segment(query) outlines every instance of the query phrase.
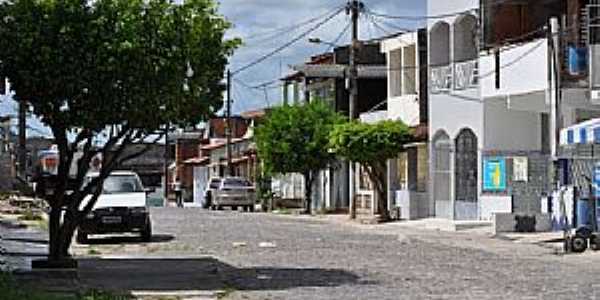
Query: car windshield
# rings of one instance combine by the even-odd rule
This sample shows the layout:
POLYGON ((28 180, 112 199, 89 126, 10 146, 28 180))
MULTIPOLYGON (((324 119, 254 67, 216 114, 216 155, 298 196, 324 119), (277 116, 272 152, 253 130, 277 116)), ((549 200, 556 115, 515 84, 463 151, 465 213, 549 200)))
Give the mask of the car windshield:
POLYGON ((139 180, 136 176, 130 175, 111 175, 105 179, 103 186, 103 194, 128 193, 143 192, 143 188, 139 180))
POLYGON ((247 187, 251 186, 251 184, 248 180, 240 178, 226 178, 224 181, 223 185, 225 186, 232 187, 247 187))

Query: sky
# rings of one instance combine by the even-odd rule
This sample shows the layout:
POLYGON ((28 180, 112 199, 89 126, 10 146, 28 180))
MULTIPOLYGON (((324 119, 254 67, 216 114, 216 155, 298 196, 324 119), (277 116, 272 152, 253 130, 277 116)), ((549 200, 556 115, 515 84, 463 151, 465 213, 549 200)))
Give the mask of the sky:
MULTIPOLYGON (((243 39, 244 45, 237 50, 231 59, 229 68, 234 71, 289 42, 322 21, 336 9, 345 5, 347 0, 220 0, 219 12, 233 24, 233 28, 227 33, 227 37, 235 37, 243 39), (310 19, 314 19, 314 23, 306 24, 310 19), (304 22, 305 26, 295 26, 304 22)), ((333 42, 339 36, 338 45, 348 44, 350 40, 350 31, 341 34, 348 25, 349 18, 343 11, 309 35, 267 60, 236 75, 232 84, 233 112, 238 113, 277 105, 281 103, 282 92, 275 84, 266 90, 251 89, 243 86, 240 82, 249 86, 255 86, 281 78, 290 72, 290 66, 305 62, 311 56, 332 50, 330 46, 309 43, 307 38, 319 38, 324 41, 333 42)), ((399 32, 402 28, 415 29, 423 25, 419 22, 369 17, 364 13, 359 22, 360 39, 371 39, 399 32)), ((366 7, 375 12, 390 15, 422 16, 426 14, 426 0, 362 0, 366 7)), ((50 131, 41 124, 35 117, 31 116, 28 121, 28 136, 50 135, 50 131)), ((0 115, 16 115, 17 104, 9 98, 0 96, 0 115)), ((16 131, 16 119, 13 124, 16 131)))
MULTIPOLYGON (((234 71, 281 46, 308 30, 325 17, 303 27, 297 26, 291 29, 293 25, 302 23, 313 18, 326 15, 333 10, 346 4, 346 0, 220 0, 220 12, 235 26, 227 34, 231 37, 241 37, 245 44, 236 51, 231 60, 230 68, 234 71), (288 30, 276 31, 281 28, 288 30)), ((275 84, 265 93, 264 89, 250 89, 242 85, 240 81, 252 87, 281 78, 290 72, 289 66, 303 63, 311 56, 331 50, 331 46, 312 44, 307 41, 309 37, 319 38, 324 41, 332 42, 342 33, 350 18, 343 12, 330 21, 293 45, 260 64, 241 73, 234 77, 232 96, 234 100, 233 107, 234 113, 281 104, 281 91, 275 84)), ((370 39, 396 33, 402 28, 415 29, 423 24, 417 22, 369 17, 364 14, 359 23, 360 39, 370 39)), ((426 14, 426 0, 362 0, 367 8, 374 12, 392 15, 422 16, 426 14)), ((348 44, 350 40, 350 31, 346 32, 337 44, 348 44)))

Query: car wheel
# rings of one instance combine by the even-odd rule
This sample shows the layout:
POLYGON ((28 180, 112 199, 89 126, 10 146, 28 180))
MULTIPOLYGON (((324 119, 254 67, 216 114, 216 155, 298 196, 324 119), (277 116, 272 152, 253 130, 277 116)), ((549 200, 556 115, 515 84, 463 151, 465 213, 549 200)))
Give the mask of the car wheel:
POLYGON ((85 244, 89 243, 88 234, 84 232, 80 231, 78 231, 76 237, 76 239, 77 243, 81 244, 85 244))
POLYGON ((584 252, 587 248, 588 247, 587 243, 587 239, 581 236, 577 235, 571 239, 571 250, 575 253, 580 253, 584 252))
POLYGON ((220 205, 216 205, 216 210, 220 210, 219 211, 223 210, 223 206, 220 205))
POLYGON ((152 231, 151 222, 149 219, 143 231, 141 231, 141 235, 142 241, 147 243, 150 242, 151 242, 152 236, 152 231))
POLYGON ((248 212, 254 212, 254 205, 250 205, 249 207, 248 205, 248 212))
POLYGON ((231 207, 232 211, 238 211, 238 206, 233 206, 231 207))

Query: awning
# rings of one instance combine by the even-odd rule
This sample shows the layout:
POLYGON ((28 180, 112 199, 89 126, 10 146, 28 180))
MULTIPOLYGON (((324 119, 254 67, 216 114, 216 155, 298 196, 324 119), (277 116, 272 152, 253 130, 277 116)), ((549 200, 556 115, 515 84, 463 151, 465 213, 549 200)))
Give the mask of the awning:
POLYGON ((196 157, 184 161, 184 164, 199 165, 204 165, 209 163, 210 162, 210 158, 208 157, 196 157))
POLYGON ((586 144, 600 144, 600 118, 596 118, 580 123, 571 126, 561 130, 560 135, 560 145, 565 146, 565 145, 586 144))

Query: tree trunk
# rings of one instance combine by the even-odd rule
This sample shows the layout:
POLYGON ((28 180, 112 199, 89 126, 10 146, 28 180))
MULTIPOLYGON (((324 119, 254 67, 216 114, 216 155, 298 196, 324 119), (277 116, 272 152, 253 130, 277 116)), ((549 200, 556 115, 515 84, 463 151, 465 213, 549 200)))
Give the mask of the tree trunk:
MULTIPOLYGON (((357 213, 356 214, 357 209, 357 205, 356 196, 354 192, 352 192, 356 190, 355 187, 358 184, 353 180, 352 179, 353 185, 354 186, 349 186, 350 206, 350 219, 352 220, 356 219, 357 213)), ((353 169, 353 162, 349 161, 348 162, 348 170, 347 174, 349 174, 349 176, 355 176, 354 172, 352 171, 353 169)), ((350 178, 348 178, 348 183, 350 182, 350 178)))
POLYGON ((306 172, 302 175, 304 176, 305 188, 305 213, 307 214, 311 214, 312 212, 312 200, 312 191, 313 179, 314 179, 311 172, 306 172))
POLYGON ((387 194, 386 173, 387 167, 386 162, 382 164, 378 162, 371 165, 367 166, 367 171, 371 180, 374 184, 375 190, 378 196, 377 203, 378 210, 381 217, 381 221, 387 221, 390 219, 389 215, 387 194))
POLYGON ((387 165, 382 165, 378 164, 375 168, 375 172, 377 179, 376 178, 377 183, 375 184, 379 198, 378 204, 379 214, 381 217, 381 221, 389 221, 390 217, 390 213, 388 209, 387 184, 386 175, 387 165))
POLYGON ((49 219, 49 250, 48 261, 57 261, 61 260, 60 241, 60 223, 61 211, 60 207, 52 206, 51 205, 51 209, 49 219))
POLYGON ((71 256, 69 252, 70 247, 72 243, 72 239, 75 231, 77 227, 77 223, 75 215, 71 211, 67 211, 60 231, 60 251, 63 258, 67 258, 71 256))

